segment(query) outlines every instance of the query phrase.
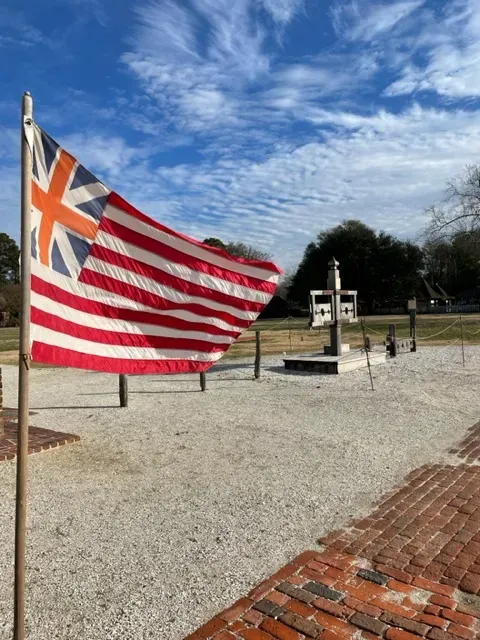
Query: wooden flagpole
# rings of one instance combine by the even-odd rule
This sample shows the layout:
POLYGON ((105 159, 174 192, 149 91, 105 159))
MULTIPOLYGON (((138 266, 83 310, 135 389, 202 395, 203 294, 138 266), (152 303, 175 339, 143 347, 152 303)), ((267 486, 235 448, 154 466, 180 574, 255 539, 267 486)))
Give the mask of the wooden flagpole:
POLYGON ((15 559, 14 612, 14 640, 25 640, 25 585, 26 529, 27 471, 28 444, 29 395, 30 342, 30 297, 31 263, 31 191, 32 169, 32 152, 27 136, 27 130, 33 127, 33 102, 30 94, 25 92, 22 102, 21 135, 21 304, 20 327, 19 366, 18 412, 17 472, 16 479, 15 559))

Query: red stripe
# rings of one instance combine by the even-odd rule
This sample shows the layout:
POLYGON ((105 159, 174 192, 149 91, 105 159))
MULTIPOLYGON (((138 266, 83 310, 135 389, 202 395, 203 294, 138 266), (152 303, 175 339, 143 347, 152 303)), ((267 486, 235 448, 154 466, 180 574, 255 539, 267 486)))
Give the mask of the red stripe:
POLYGON ((217 353, 226 351, 231 343, 218 344, 207 341, 185 338, 176 338, 160 336, 119 332, 94 328, 69 321, 32 306, 31 313, 31 319, 32 323, 66 335, 96 343, 126 347, 140 347, 145 348, 190 350, 195 352, 210 353, 217 353))
POLYGON ((70 367, 120 374, 168 374, 197 373, 208 370, 214 363, 185 360, 140 360, 120 359, 88 355, 71 350, 53 346, 34 340, 32 347, 32 357, 34 361, 64 367, 70 367))
POLYGON ((219 303, 237 308, 243 311, 249 311, 260 313, 266 304, 249 301, 242 298, 235 297, 188 281, 170 274, 160 269, 147 264, 140 261, 94 243, 90 252, 90 256, 140 275, 151 279, 160 284, 176 290, 188 295, 201 297, 206 299, 206 305, 210 299, 219 303))
POLYGON ((237 338, 240 333, 222 329, 214 325, 198 322, 192 322, 174 317, 150 312, 112 306, 89 299, 66 291, 57 286, 46 282, 36 276, 32 275, 31 284, 32 291, 73 309, 94 315, 109 318, 122 320, 137 324, 141 323, 167 327, 182 331, 197 331, 237 338))
MULTIPOLYGON (((132 244, 147 250, 172 262, 186 266, 194 270, 208 274, 224 280, 273 295, 276 289, 275 283, 237 273, 210 263, 176 249, 153 238, 132 230, 115 221, 103 216, 99 229, 132 244)), ((206 245, 199 243, 183 236, 183 239, 193 244, 198 245, 205 249, 206 245)), ((165 228, 160 229, 172 235, 178 235, 165 228)), ((221 252, 223 257, 229 258, 228 254, 221 252)), ((147 219, 142 221, 151 224, 151 220, 147 219)), ((269 269, 273 275, 279 272, 269 269)))
POLYGON ((155 220, 147 216, 139 211, 115 192, 111 192, 108 198, 108 202, 112 205, 128 213, 134 217, 149 225, 174 237, 176 237, 202 248, 210 253, 215 254, 230 261, 230 262, 263 269, 279 275, 283 273, 274 263, 267 261, 250 260, 238 257, 234 257, 222 250, 205 244, 181 233, 172 230, 159 223, 155 220))
POLYGON ((79 281, 85 283, 130 299, 141 304, 155 308, 165 310, 185 310, 201 316, 219 318, 232 325, 244 328, 248 328, 253 321, 238 318, 228 313, 212 309, 206 306, 194 303, 177 303, 167 300, 162 297, 116 279, 90 270, 84 267, 80 274, 79 281))

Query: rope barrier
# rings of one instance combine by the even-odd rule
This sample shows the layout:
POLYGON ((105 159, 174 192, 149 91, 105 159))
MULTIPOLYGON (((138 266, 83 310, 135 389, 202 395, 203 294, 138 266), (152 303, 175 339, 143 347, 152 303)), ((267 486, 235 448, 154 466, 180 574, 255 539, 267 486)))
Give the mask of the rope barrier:
POLYGON ((430 336, 419 337, 417 334, 416 339, 419 340, 426 340, 435 337, 444 333, 452 327, 459 323, 461 319, 457 319, 450 325, 437 333, 429 335, 430 336))
POLYGON ((291 316, 289 316, 278 323, 272 327, 269 327, 261 330, 261 332, 270 331, 274 330, 276 327, 280 326, 286 322, 294 318, 291 316))
MULTIPOLYGON (((416 339, 419 340, 427 340, 438 336, 444 333, 461 321, 458 317, 452 324, 438 332, 427 336, 419 337, 417 334, 416 339)), ((365 327, 367 330, 382 336, 385 334, 365 325, 365 327)), ((404 336, 406 337, 397 336, 396 339, 399 340, 407 340, 412 339, 411 336, 404 336)), ((476 332, 480 334, 480 331, 476 332)))
POLYGON ((472 332, 467 329, 466 328, 464 325, 464 331, 470 335, 476 335, 480 333, 480 328, 478 331, 472 332))
POLYGON ((460 341, 461 338, 459 337, 453 341, 448 345, 442 349, 441 349, 436 353, 441 353, 449 348, 455 344, 460 341))
POLYGON ((365 329, 367 329, 367 330, 382 336, 386 334, 382 333, 384 332, 380 332, 372 328, 365 325, 365 329))

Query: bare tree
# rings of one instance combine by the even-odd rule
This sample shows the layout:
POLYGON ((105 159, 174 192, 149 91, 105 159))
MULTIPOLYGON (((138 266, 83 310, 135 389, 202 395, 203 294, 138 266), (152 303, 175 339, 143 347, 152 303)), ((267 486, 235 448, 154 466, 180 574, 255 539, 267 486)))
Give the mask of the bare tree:
POLYGON ((276 295, 281 297, 286 300, 288 299, 289 295, 289 290, 296 272, 296 267, 288 267, 284 272, 280 278, 277 287, 276 291, 276 295))
POLYGON ((229 242, 225 243, 220 239, 213 237, 208 237, 203 242, 207 245, 225 250, 228 253, 233 256, 248 259, 246 260, 268 261, 272 259, 272 255, 268 252, 261 250, 242 242, 229 242))
POLYGON ((472 233, 480 231, 480 165, 471 165, 466 167, 465 173, 448 182, 444 199, 439 203, 428 208, 425 213, 431 218, 425 233, 430 240, 439 240, 455 237, 459 235, 472 233))
POLYGON ((244 258, 248 260, 252 260, 265 261, 271 260, 272 256, 270 253, 241 242, 228 242, 226 245, 227 252, 233 256, 244 258))

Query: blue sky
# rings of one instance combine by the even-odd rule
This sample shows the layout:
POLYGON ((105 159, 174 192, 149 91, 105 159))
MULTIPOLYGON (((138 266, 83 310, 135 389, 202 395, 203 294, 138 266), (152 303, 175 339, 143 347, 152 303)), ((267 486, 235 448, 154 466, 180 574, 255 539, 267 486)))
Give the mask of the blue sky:
POLYGON ((0 11, 0 199, 1 229, 18 238, 18 140, 19 102, 25 88, 34 96, 36 122, 108 185, 152 217, 200 239, 212 234, 225 240, 243 240, 270 251, 283 268, 297 264, 307 243, 320 231, 350 217, 403 237, 415 238, 426 220, 422 210, 441 196, 446 180, 462 172, 465 165, 480 162, 480 0, 150 0, 2 0, 0 11))

